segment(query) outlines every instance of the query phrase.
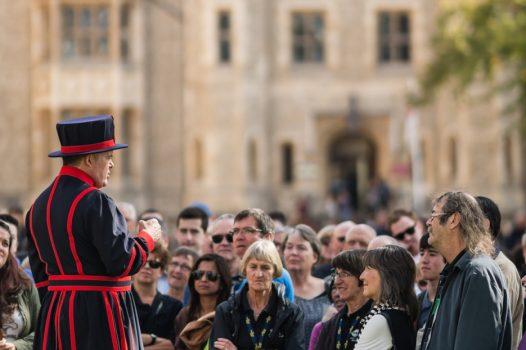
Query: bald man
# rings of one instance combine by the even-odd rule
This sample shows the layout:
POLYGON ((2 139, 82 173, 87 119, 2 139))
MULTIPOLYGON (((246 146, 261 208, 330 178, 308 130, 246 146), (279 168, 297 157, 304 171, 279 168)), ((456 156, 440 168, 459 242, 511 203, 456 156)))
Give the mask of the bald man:
POLYGON ((386 246, 387 245, 394 245, 401 246, 401 245, 397 240, 390 236, 384 235, 377 237, 370 241, 369 246, 368 244, 367 250, 370 250, 386 246))
POLYGON ((359 224, 354 226, 348 231, 346 235, 344 248, 345 250, 366 249, 371 241, 377 236, 376 231, 371 226, 364 224, 359 224))
POLYGON ((357 225, 351 221, 344 221, 337 225, 332 235, 331 240, 329 244, 329 250, 331 254, 331 258, 333 258, 337 255, 344 250, 345 246, 346 236, 350 229, 357 225))

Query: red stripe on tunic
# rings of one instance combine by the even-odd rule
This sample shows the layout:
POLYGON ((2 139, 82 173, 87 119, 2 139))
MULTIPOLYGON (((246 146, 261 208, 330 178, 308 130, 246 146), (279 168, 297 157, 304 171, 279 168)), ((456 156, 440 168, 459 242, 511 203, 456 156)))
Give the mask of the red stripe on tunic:
POLYGON ((86 183, 92 187, 94 186, 94 180, 86 173, 80 169, 76 167, 70 166, 63 166, 60 171, 59 174, 60 176, 65 175, 73 177, 82 181, 86 183))
POLYGON ((136 254, 137 248, 137 246, 133 246, 131 253, 130 261, 129 261, 128 265, 125 270, 121 276, 127 276, 129 273, 132 267, 136 257, 137 253, 136 254))
POLYGON ((64 301, 65 295, 65 293, 61 293, 60 295, 58 304, 57 309, 55 315, 55 321, 54 319, 55 324, 55 328, 56 340, 58 347, 59 350, 62 350, 62 343, 61 326, 60 319, 62 307, 64 301))
POLYGON ((147 260, 148 255, 147 254, 143 248, 138 244, 136 244, 136 246, 138 249, 140 253, 141 257, 141 266, 144 266, 147 260))
POLYGON ((128 348, 127 342, 125 334, 123 321, 122 318, 122 312, 119 301, 118 296, 116 292, 111 292, 111 295, 115 305, 117 306, 117 320, 119 332, 121 347, 122 350, 127 350, 128 348))
POLYGON ((74 214, 76 210, 78 204, 82 198, 95 189, 94 187, 84 189, 80 194, 79 193, 72 203, 68 213, 67 222, 67 231, 69 240, 69 244, 76 266, 78 274, 84 274, 82 264, 78 255, 76 248, 74 236, 72 231, 73 221, 74 214))
POLYGON ((112 341, 113 349, 116 350, 118 349, 118 341, 115 329, 115 324, 113 316, 113 311, 111 308, 108 297, 107 292, 103 292, 103 296, 105 305, 108 324, 109 329, 112 341))
POLYGON ((70 346, 71 350, 76 350, 76 340, 75 331, 74 310, 74 300, 76 295, 76 291, 73 291, 70 296, 69 303, 68 318, 69 316, 69 328, 70 342, 70 346))
POLYGON ((38 288, 48 287, 49 285, 49 281, 45 280, 47 281, 43 281, 41 282, 35 283, 35 286, 38 288))
POLYGON ((51 221, 51 206, 54 195, 60 176, 58 176, 54 182, 48 199, 46 211, 46 219, 48 234, 57 265, 61 274, 65 274, 57 252, 53 236, 51 221))
POLYGON ((112 286, 105 287, 103 286, 52 286, 48 287, 48 291, 85 291, 108 292, 122 292, 131 291, 131 286, 118 286, 120 287, 112 286))
POLYGON ((155 243, 151 235, 145 231, 140 231, 137 236, 139 238, 140 238, 144 239, 147 245, 149 252, 153 251, 153 250, 155 247, 155 243))
POLYGON ((43 350, 46 350, 48 345, 49 325, 52 312, 52 309, 54 305, 55 300, 57 296, 57 293, 53 293, 53 295, 47 311, 47 315, 45 324, 44 328, 43 341, 43 350))
POLYGON ((48 277, 50 281, 65 281, 69 280, 90 281, 97 281, 116 282, 120 282, 131 281, 131 276, 120 277, 116 277, 96 275, 52 275, 48 277))
MULTIPOLYGON (((46 274, 49 275, 48 266, 47 264, 42 258, 41 252, 34 234, 33 225, 33 211, 34 207, 32 206, 30 210, 29 231, 31 235, 40 260, 44 265, 46 274)), ((39 288, 38 284, 42 284, 47 281, 43 281, 38 283, 37 284, 38 289, 39 288)), ((42 287, 44 286, 43 284, 42 287)))

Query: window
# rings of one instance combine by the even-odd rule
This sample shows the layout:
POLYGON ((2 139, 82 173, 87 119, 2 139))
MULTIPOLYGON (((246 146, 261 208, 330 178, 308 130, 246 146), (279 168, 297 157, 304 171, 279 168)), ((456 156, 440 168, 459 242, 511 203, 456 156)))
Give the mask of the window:
POLYGON ((293 145, 290 143, 285 143, 282 147, 282 182, 285 184, 289 184, 293 183, 294 179, 294 162, 293 145))
POLYGON ((379 12, 378 27, 379 39, 378 58, 380 63, 385 63, 400 62, 405 63, 410 61, 411 57, 410 32, 410 18, 408 12, 379 12))
POLYGON ((219 48, 218 46, 219 58, 220 63, 227 63, 231 61, 231 20, 229 11, 220 11, 218 18, 218 40, 219 48))
POLYGON ((130 4, 124 3, 120 9, 120 54, 122 62, 128 62, 130 57, 130 34, 131 30, 130 21, 130 4))
POLYGON ((106 5, 84 5, 80 6, 74 5, 63 5, 61 8, 61 26, 62 30, 61 51, 63 59, 99 57, 100 58, 109 58, 109 7, 106 5))
POLYGON ((322 12, 310 12, 308 13, 293 13, 292 18, 292 51, 294 62, 299 63, 304 63, 308 62, 315 63, 323 62, 324 58, 324 20, 322 12))

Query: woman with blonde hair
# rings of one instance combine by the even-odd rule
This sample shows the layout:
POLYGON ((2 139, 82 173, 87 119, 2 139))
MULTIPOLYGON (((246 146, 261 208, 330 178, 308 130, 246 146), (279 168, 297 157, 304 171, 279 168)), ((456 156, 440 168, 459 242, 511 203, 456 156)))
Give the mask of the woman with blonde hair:
POLYGON ((304 338, 303 314, 299 307, 289 302, 284 295, 284 288, 277 284, 272 282, 273 278, 279 277, 283 269, 282 263, 278 252, 275 246, 271 241, 263 239, 252 244, 245 253, 241 262, 242 273, 247 277, 247 283, 237 292, 217 307, 210 341, 210 345, 217 349, 233 350, 238 349, 305 349, 304 338))

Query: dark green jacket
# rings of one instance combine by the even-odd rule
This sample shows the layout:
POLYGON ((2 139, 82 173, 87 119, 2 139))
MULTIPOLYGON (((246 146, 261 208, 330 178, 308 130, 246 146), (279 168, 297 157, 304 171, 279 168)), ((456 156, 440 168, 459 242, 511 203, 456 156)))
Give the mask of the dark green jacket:
MULTIPOLYGON (((484 255, 474 257, 465 252, 447 266, 441 274, 441 286, 439 290, 432 311, 436 306, 440 297, 440 303, 436 314, 436 318, 430 334, 428 350, 446 350, 451 349, 464 350, 469 349, 486 350, 511 350, 512 332, 511 312, 505 280, 499 268, 492 258, 484 255)), ((427 328, 431 323, 433 312, 431 312, 427 324, 427 328)), ((422 350, 426 349, 422 343, 422 350)))
POLYGON ((40 303, 38 293, 34 285, 31 285, 31 288, 20 293, 18 297, 18 305, 25 321, 23 329, 19 339, 15 340, 14 344, 17 350, 28 350, 33 349, 33 344, 34 332, 40 308, 40 303))

